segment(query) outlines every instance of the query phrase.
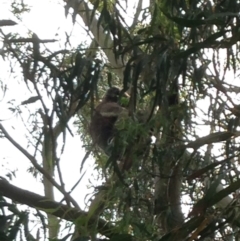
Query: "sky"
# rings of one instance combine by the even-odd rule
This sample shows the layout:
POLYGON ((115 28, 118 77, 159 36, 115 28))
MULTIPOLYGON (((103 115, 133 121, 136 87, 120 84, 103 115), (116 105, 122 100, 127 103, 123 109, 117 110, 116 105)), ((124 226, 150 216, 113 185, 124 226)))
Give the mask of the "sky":
MULTIPOLYGON (((11 0, 0 1, 0 19, 10 19, 18 23, 16 26, 2 28, 5 33, 9 31, 16 32, 21 36, 25 36, 29 30, 37 34, 40 39, 57 39, 58 43, 50 44, 47 47, 54 51, 55 49, 64 48, 65 31, 72 35, 71 42, 73 48, 79 44, 79 39, 85 39, 87 35, 84 29, 81 21, 79 21, 73 26, 71 16, 65 17, 64 9, 60 1, 54 0, 48 0, 34 1, 30 0, 24 1, 32 6, 31 11, 23 16, 22 21, 16 18, 9 12, 11 0)), ((82 175, 85 174, 81 181, 72 194, 73 198, 77 201, 82 209, 86 209, 85 198, 89 194, 93 192, 93 188, 90 188, 90 182, 96 183, 96 171, 93 173, 94 162, 93 158, 89 158, 85 164, 82 172, 80 174, 80 168, 81 162, 85 154, 79 135, 77 135, 77 128, 70 123, 71 129, 74 134, 74 138, 67 132, 65 151, 62 156, 60 165, 62 170, 63 178, 66 186, 66 190, 69 191, 82 175)), ((11 106, 8 101, 14 99, 15 105, 19 105, 23 101, 30 97, 23 84, 17 84, 22 82, 17 76, 10 75, 8 63, 0 58, 0 67, 1 71, 0 78, 5 81, 9 90, 4 98, 0 95, 0 120, 7 130, 14 138, 18 142, 32 154, 32 148, 28 146, 25 136, 26 130, 19 124, 21 120, 7 110, 11 106)), ((10 183, 16 186, 32 192, 44 195, 43 186, 39 176, 35 179, 28 171, 30 164, 28 160, 10 143, 0 137, 0 176, 5 176, 9 173, 13 173, 10 183)), ((57 190, 55 193, 56 200, 60 201, 63 197, 57 190)), ((27 106, 21 106, 22 111, 27 115, 30 114, 27 106)), ((33 234, 37 231, 36 227, 37 223, 32 221, 32 230, 33 234)), ((26 208, 23 204, 20 209, 26 208)), ((1 39, 0 41, 0 50, 1 48, 1 39)))
MULTIPOLYGON (((9 11, 11 2, 10 0, 2 0, 0 3, 0 19, 10 19, 18 23, 16 26, 2 28, 6 34, 8 31, 17 32, 21 36, 25 36, 29 30, 37 34, 40 39, 57 39, 58 43, 49 43, 47 47, 54 51, 55 49, 64 48, 64 41, 66 38, 65 32, 71 35, 71 43, 72 47, 76 47, 81 41, 87 39, 87 34, 83 22, 78 18, 74 26, 73 26, 70 14, 66 19, 62 0, 43 0, 39 1, 25 0, 23 1, 31 6, 31 11, 23 15, 21 20, 18 19, 9 11)), ((89 181, 95 183, 96 172, 93 172, 94 164, 93 158, 89 158, 85 164, 81 174, 80 169, 81 162, 85 154, 79 135, 76 134, 77 129, 70 124, 72 130, 75 135, 71 137, 68 132, 65 151, 61 159, 61 165, 63 172, 63 178, 66 182, 66 186, 67 190, 72 187, 82 174, 86 171, 85 175, 81 182, 75 190, 72 195, 80 204, 81 208, 85 208, 84 199, 88 193, 92 193, 93 189, 89 187, 89 181)), ((25 130, 22 126, 18 124, 19 119, 6 109, 11 105, 7 102, 13 98, 16 105, 29 98, 29 94, 24 86, 20 84, 16 86, 16 80, 18 83, 18 76, 13 77, 9 72, 8 62, 3 61, 0 57, 1 74, 0 78, 4 78, 9 90, 3 100, 0 95, 0 119, 9 132, 22 146, 27 147, 27 142, 25 135, 25 130)), ((32 178, 32 174, 28 173, 29 161, 7 141, 0 138, 0 144, 2 147, 0 154, 0 176, 15 170, 16 172, 16 178, 13 177, 11 183, 17 186, 43 195, 43 188, 38 179, 32 178)), ((135 1, 130 1, 126 7, 128 13, 125 17, 125 20, 130 23, 134 12, 135 1)), ((28 115, 28 106, 20 108, 28 115)), ((56 191, 56 199, 61 200, 61 195, 56 191)), ((146 6, 149 1, 143 1, 146 6)), ((31 152, 30 146, 26 149, 31 152)))
MULTIPOLYGON (((73 47, 79 45, 79 38, 83 39, 86 38, 86 33, 79 20, 73 28, 71 17, 65 18, 63 6, 57 1, 46 0, 36 1, 26 1, 33 5, 30 13, 24 15, 21 22, 10 13, 9 8, 10 0, 0 2, 0 13, 1 19, 10 19, 16 21, 18 24, 12 27, 4 28, 4 32, 10 31, 17 32, 21 35, 26 36, 26 32, 30 30, 34 32, 42 39, 58 39, 59 41, 55 44, 49 44, 48 47, 52 49, 59 49, 59 46, 63 46, 63 41, 65 38, 65 30, 73 35, 71 43, 73 47)), ((75 134, 73 138, 68 132, 65 150, 61 160, 61 165, 67 190, 69 190, 76 182, 85 170, 88 170, 80 183, 73 193, 73 197, 79 201, 81 208, 85 208, 84 199, 85 195, 94 191, 88 188, 88 180, 94 179, 92 177, 94 162, 90 157, 85 165, 82 173, 80 173, 80 165, 85 153, 82 147, 79 135, 77 135, 77 129, 70 123, 72 131, 75 134)), ((0 59, 1 73, 0 78, 4 78, 9 90, 4 98, 0 97, 0 119, 4 121, 2 123, 13 137, 23 146, 27 147, 27 141, 25 137, 25 130, 22 125, 18 125, 19 118, 17 118, 6 109, 10 106, 7 102, 14 98, 16 105, 29 98, 29 94, 21 84, 16 86, 17 77, 13 78, 7 70, 9 69, 8 63, 0 59), (3 74, 3 69, 6 70, 3 74)), ((5 176, 3 175, 16 169, 16 178, 13 177, 11 183, 17 186, 43 195, 43 188, 39 178, 35 180, 27 170, 29 167, 29 161, 6 140, 0 139, 1 150, 0 155, 0 175, 5 176)), ((21 105, 21 109, 28 115, 27 107, 21 105)), ((56 199, 61 201, 61 196, 56 191, 56 199)), ((26 149, 32 153, 30 147, 26 149)))

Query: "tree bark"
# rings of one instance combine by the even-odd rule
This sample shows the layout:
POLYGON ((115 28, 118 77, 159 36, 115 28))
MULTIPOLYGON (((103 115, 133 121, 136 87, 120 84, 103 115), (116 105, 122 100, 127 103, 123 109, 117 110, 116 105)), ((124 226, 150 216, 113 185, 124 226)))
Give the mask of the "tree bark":
MULTIPOLYGON (((34 193, 17 187, 9 183, 5 180, 0 178, 0 194, 8 198, 19 203, 24 204, 29 206, 43 211, 48 214, 54 215, 56 217, 67 220, 72 222, 79 218, 86 218, 86 222, 85 225, 90 227, 96 224, 94 217, 88 217, 88 213, 76 208, 68 208, 70 207, 61 203, 49 200, 49 198, 34 193)), ((101 234, 106 236, 110 238, 112 235, 117 234, 112 231, 113 227, 105 222, 104 220, 98 219, 97 222, 97 231, 101 234)))

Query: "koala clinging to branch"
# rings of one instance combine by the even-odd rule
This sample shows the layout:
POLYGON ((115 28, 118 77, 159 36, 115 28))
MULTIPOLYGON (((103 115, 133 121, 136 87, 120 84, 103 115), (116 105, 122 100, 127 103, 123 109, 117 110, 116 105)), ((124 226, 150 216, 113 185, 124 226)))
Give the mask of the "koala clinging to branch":
POLYGON ((120 114, 123 114, 123 112, 127 113, 127 110, 119 105, 118 102, 120 95, 120 91, 117 87, 113 87, 108 90, 101 103, 96 107, 95 112, 93 116, 91 121, 89 130, 94 144, 96 144, 108 155, 110 155, 109 150, 109 144, 114 136, 116 132, 115 124, 120 114))
POLYGON ((141 127, 145 125, 144 117, 142 113, 136 113, 136 118, 130 117, 127 109, 123 107, 118 103, 120 96, 120 90, 115 87, 111 87, 106 93, 102 101, 95 109, 90 125, 89 131, 94 144, 98 146, 110 157, 114 154, 114 159, 120 160, 122 164, 120 165, 122 170, 129 170, 134 160, 140 158, 149 145, 151 141, 150 135, 144 135, 141 127), (124 129, 119 130, 119 123, 120 125, 122 120, 124 124, 124 129), (112 140, 114 140, 114 145, 111 144, 112 140), (134 129, 137 131, 130 132, 134 129))

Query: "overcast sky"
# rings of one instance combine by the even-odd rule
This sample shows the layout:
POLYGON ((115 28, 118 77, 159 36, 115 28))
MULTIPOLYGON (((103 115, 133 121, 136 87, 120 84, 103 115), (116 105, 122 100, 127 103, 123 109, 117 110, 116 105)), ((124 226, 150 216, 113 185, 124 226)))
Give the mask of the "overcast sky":
MULTIPOLYGON (((4 27, 4 32, 10 31, 19 33, 23 37, 29 30, 37 34, 40 39, 58 39, 58 43, 50 43, 46 46, 53 51, 64 47, 64 42, 66 37, 65 32, 71 35, 71 43, 72 47, 78 46, 81 41, 87 39, 87 34, 83 23, 78 17, 75 26, 73 26, 70 14, 66 19, 62 0, 43 0, 39 1, 23 0, 31 6, 31 11, 23 15, 21 20, 17 19, 9 10, 11 1, 5 0, 0 2, 0 13, 1 19, 10 19, 19 23, 15 26, 9 27, 4 27)), ((0 78, 5 80, 10 91, 0 103, 0 120, 5 120, 2 123, 12 135, 22 146, 27 147, 26 139, 24 134, 25 130, 22 125, 18 125, 19 120, 8 111, 9 104, 6 103, 13 98, 15 104, 19 104, 30 97, 24 94, 29 94, 23 82, 19 81, 20 85, 15 86, 19 78, 14 78, 8 73, 9 67, 8 63, 0 59, 1 73, 0 78)), ((17 170, 17 176, 11 181, 15 185, 43 195, 43 188, 39 180, 32 179, 32 175, 26 172, 30 165, 28 160, 7 141, 0 139, 1 150, 0 155, 0 175, 5 174, 11 170, 17 170)), ((75 183, 81 174, 79 170, 81 162, 85 153, 81 146, 80 137, 77 135, 71 137, 68 132, 65 151, 62 157, 61 162, 64 180, 66 183, 67 192, 75 183)), ((92 174, 92 169, 95 161, 89 158, 85 165, 86 172, 85 177, 75 190, 73 196, 80 204, 83 209, 84 206, 83 201, 86 194, 92 192, 92 189, 88 189, 88 180, 94 183, 96 183, 92 174)), ((130 2, 126 8, 128 12, 124 20, 130 23, 133 18, 135 0, 130 2)), ((77 130, 70 124, 74 134, 77 130)), ((143 1, 145 5, 148 4, 148 1, 143 1)), ((21 106, 23 112, 25 107, 21 106)), ((61 196, 57 195, 59 201, 61 196)), ((31 149, 27 148, 32 154, 31 149)))
MULTIPOLYGON (((48 44, 48 48, 52 50, 64 47, 65 31, 72 34, 71 42, 72 47, 76 47, 86 36, 86 32, 82 27, 81 22, 77 22, 73 28, 71 17, 65 18, 63 6, 56 1, 43 0, 39 1, 24 1, 33 4, 31 11, 23 16, 22 21, 17 20, 10 12, 9 9, 11 1, 0 1, 0 13, 1 19, 10 19, 15 21, 19 24, 13 27, 3 28, 4 32, 10 31, 19 33, 21 35, 25 36, 29 29, 37 34, 42 39, 58 39, 59 41, 53 44, 48 44)), ((21 124, 18 124, 22 121, 13 115, 6 109, 10 106, 7 102, 12 99, 15 99, 14 103, 17 105, 29 98, 29 94, 25 87, 24 83, 17 79, 12 77, 7 70, 9 70, 8 62, 0 59, 1 73, 0 77, 7 85, 9 90, 4 99, 0 95, 0 119, 9 132, 24 148, 28 145, 25 136, 25 130, 21 124)), ((28 160, 6 140, 0 139, 1 150, 0 153, 0 175, 4 175, 11 170, 17 170, 16 177, 11 182, 17 186, 43 195, 43 188, 41 183, 33 178, 32 175, 26 172, 30 165, 28 160)), ((85 153, 81 146, 80 138, 77 134, 73 137, 67 134, 66 148, 61 160, 61 166, 63 171, 63 175, 67 190, 73 186, 80 176, 80 165, 85 153)), ((85 166, 87 170, 85 177, 73 193, 74 198, 80 203, 82 208, 84 207, 83 201, 86 194, 93 191, 87 188, 88 179, 92 180, 95 178, 91 177, 94 161, 90 157, 85 166)), ((74 134, 77 130, 70 124, 74 134)), ((28 151, 33 154, 32 149, 28 148, 28 151)), ((25 107, 21 106, 21 110, 25 111, 25 107)), ((59 201, 61 196, 57 195, 59 201)))

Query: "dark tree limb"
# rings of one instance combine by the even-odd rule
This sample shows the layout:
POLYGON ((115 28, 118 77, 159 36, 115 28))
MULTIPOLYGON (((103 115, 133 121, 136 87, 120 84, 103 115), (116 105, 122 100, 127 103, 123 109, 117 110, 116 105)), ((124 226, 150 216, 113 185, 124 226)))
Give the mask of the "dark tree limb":
POLYGON ((26 190, 22 189, 10 184, 4 179, 0 179, 0 195, 4 196, 10 199, 19 203, 24 204, 37 209, 53 215, 62 219, 73 222, 75 220, 79 218, 86 218, 86 226, 91 227, 97 223, 97 231, 101 234, 105 236, 110 238, 112 235, 117 234, 112 231, 113 227, 108 224, 103 220, 97 220, 93 217, 89 217, 88 213, 76 208, 70 208, 66 205, 62 204, 58 202, 52 201, 45 197, 26 190))
POLYGON ((17 23, 11 20, 0 20, 0 27, 5 26, 12 26, 17 24, 17 23))

